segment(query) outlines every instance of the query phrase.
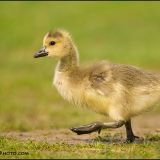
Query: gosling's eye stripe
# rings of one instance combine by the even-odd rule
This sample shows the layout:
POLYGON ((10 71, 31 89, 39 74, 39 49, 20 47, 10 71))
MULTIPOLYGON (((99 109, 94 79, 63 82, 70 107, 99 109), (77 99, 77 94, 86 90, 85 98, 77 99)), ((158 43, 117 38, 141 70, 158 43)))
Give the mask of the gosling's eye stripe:
POLYGON ((56 43, 55 41, 52 41, 48 44, 53 45, 57 44, 56 43))

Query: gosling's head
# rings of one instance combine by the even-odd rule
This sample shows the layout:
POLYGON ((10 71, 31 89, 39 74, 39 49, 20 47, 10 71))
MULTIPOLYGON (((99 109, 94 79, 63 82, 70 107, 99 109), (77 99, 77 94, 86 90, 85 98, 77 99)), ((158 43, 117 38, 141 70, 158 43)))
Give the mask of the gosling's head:
POLYGON ((47 56, 52 57, 56 57, 60 59, 64 57, 65 56, 70 53, 69 51, 71 48, 72 41, 71 37, 68 32, 67 32, 63 30, 57 29, 57 30, 49 32, 44 36, 43 42, 43 46, 38 52, 34 54, 34 58, 37 58, 47 56))

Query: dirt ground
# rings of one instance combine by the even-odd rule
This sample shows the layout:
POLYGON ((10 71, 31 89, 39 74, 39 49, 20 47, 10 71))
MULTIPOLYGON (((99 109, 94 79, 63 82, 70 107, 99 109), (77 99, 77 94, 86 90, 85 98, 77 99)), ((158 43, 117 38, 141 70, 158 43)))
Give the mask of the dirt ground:
MULTIPOLYGON (((122 127, 118 129, 114 129, 102 130, 100 135, 99 137, 97 132, 94 133, 81 135, 78 135, 74 133, 68 129, 62 129, 42 130, 38 130, 27 132, 18 132, 14 131, 10 132, 6 132, 0 133, 0 136, 3 136, 7 138, 13 138, 24 141, 27 140, 37 141, 41 142, 56 143, 60 143, 62 142, 70 144, 82 144, 95 142, 98 138, 102 143, 107 143, 112 142, 110 143, 117 142, 121 142, 125 140, 125 129, 126 128, 122 127)), ((136 141, 141 141, 145 135, 150 134, 160 133, 160 115, 158 114, 152 115, 146 114, 148 115, 139 116, 135 118, 132 120, 133 128, 135 135, 142 137, 136 141)))

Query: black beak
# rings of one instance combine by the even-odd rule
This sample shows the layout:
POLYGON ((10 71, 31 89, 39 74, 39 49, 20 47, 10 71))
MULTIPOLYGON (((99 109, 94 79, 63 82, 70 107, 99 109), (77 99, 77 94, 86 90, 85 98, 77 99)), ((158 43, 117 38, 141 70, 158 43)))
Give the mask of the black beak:
POLYGON ((38 51, 38 52, 34 54, 34 58, 36 58, 43 57, 48 55, 48 53, 45 49, 44 47, 42 48, 38 51))

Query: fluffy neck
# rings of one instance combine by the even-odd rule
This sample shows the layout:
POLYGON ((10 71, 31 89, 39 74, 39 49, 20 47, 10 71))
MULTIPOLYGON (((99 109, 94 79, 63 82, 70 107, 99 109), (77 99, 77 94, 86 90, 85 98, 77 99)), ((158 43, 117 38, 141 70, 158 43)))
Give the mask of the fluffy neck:
POLYGON ((78 53, 77 49, 74 44, 71 44, 70 49, 68 51, 67 55, 59 60, 57 68, 58 71, 63 72, 71 71, 76 69, 77 67, 78 69, 79 64, 79 60, 78 53))

